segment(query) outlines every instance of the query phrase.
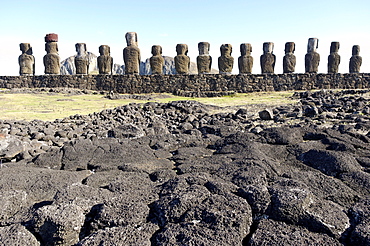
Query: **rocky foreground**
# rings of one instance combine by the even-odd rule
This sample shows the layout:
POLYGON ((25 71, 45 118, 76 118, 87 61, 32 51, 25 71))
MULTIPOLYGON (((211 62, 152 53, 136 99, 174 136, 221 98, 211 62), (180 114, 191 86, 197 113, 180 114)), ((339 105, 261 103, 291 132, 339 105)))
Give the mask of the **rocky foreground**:
POLYGON ((132 104, 85 116, 77 115, 52 122, 0 121, 0 153, 1 161, 0 176, 0 245, 261 245, 370 245, 370 102, 363 91, 321 91, 296 93, 300 101, 297 105, 283 106, 253 114, 248 106, 229 113, 212 114, 216 107, 188 101, 166 103, 132 104))

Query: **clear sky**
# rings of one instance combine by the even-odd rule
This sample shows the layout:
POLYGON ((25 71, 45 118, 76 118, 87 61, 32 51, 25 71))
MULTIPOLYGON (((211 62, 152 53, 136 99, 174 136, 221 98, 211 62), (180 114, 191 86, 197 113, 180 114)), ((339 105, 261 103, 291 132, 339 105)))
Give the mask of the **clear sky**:
POLYGON ((282 62, 285 42, 292 41, 296 43, 295 54, 297 58, 296 72, 304 72, 304 56, 307 50, 307 39, 313 37, 319 38, 318 53, 322 56, 318 72, 327 73, 327 58, 330 52, 330 42, 339 41, 341 46, 339 52, 341 56, 340 72, 347 74, 352 45, 360 45, 363 64, 360 71, 370 73, 370 0, 314 0, 308 1, 292 0, 237 0, 211 1, 207 0, 199 1, 139 0, 133 1, 111 0, 100 1, 94 0, 47 0, 2 0, 1 6, 0 29, 0 75, 19 75, 18 57, 21 53, 19 43, 31 43, 36 61, 36 74, 43 74, 44 36, 49 33, 57 33, 59 37, 59 54, 62 60, 76 53, 74 43, 87 43, 87 50, 99 56, 98 47, 103 44, 110 45, 114 63, 123 64, 122 49, 126 47, 125 32, 137 31, 142 60, 150 57, 151 46, 157 44, 162 45, 164 56, 176 56, 175 46, 179 43, 188 44, 190 60, 195 62, 198 54, 197 43, 205 40, 210 43, 210 54, 213 58, 213 67, 217 69, 217 59, 220 55, 220 45, 224 43, 232 44, 233 50, 232 55, 235 59, 233 73, 238 73, 237 59, 240 55, 239 47, 241 43, 251 43, 253 48, 252 55, 254 59, 253 73, 258 75, 261 71, 259 63, 263 42, 275 42, 274 53, 277 59, 274 73, 282 73, 282 62))

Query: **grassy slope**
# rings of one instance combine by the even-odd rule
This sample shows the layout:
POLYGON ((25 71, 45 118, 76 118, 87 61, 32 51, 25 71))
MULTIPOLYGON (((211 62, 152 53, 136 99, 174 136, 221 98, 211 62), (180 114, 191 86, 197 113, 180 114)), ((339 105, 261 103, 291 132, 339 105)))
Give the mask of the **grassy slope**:
MULTIPOLYGON (((117 107, 118 106, 128 104, 133 102, 138 103, 144 103, 148 101, 127 99, 115 100, 110 100, 105 98, 101 95, 83 94, 85 95, 52 94, 47 93, 29 94, 10 94, 0 90, 0 119, 30 120, 37 119, 47 121, 51 121, 55 119, 60 119, 71 115, 78 114, 82 115, 100 111, 104 109, 117 107)), ((231 106, 258 104, 263 104, 271 106, 281 104, 294 103, 294 100, 288 99, 294 92, 262 92, 258 93, 238 94, 233 96, 229 96, 213 98, 189 98, 179 97, 167 94, 166 97, 158 95, 151 95, 152 101, 161 102, 166 102, 180 100, 195 100, 207 104, 212 104, 224 107, 231 106)))

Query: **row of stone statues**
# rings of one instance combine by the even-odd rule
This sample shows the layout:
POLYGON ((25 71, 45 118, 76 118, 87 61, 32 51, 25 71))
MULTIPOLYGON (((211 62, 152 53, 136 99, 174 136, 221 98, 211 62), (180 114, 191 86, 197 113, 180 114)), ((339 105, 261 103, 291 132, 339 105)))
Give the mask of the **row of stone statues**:
MULTIPOLYGON (((125 74, 139 74, 140 60, 140 50, 138 46, 137 32, 129 32, 125 35, 127 46, 123 51, 123 55, 125 66, 125 74)), ((58 35, 53 33, 45 35, 45 49, 47 53, 44 57, 45 74, 60 74, 60 61, 58 53, 58 35)), ((35 73, 35 60, 32 54, 32 48, 29 43, 21 43, 20 46, 22 53, 19 57, 20 75, 30 75, 35 73)), ((308 40, 307 53, 305 56, 305 73, 317 73, 320 60, 320 55, 315 51, 318 47, 318 38, 311 38, 308 40)), ((260 58, 261 73, 266 74, 274 73, 276 57, 273 53, 274 43, 266 41, 263 45, 263 54, 260 58)), ((199 55, 197 59, 198 74, 207 74, 211 72, 212 58, 209 54, 210 44, 207 42, 200 42, 198 45, 199 55)), ((251 74, 253 65, 252 48, 251 44, 247 43, 241 43, 240 48, 241 55, 238 59, 239 74, 251 74)), ((231 44, 222 44, 220 48, 221 55, 218 59, 219 74, 231 74, 235 59, 231 56, 232 48, 231 44)), ((190 66, 190 59, 187 55, 189 47, 185 44, 177 44, 176 49, 177 55, 174 59, 177 74, 188 74, 190 66)), ((99 48, 100 55, 97 60, 98 62, 99 74, 112 74, 113 63, 113 59, 110 55, 110 47, 102 44, 99 48)), ((75 60, 76 74, 87 74, 88 70, 89 62, 85 43, 78 43, 75 45, 77 53, 75 60)), ((283 59, 283 73, 291 73, 295 72, 296 58, 294 54, 295 48, 295 42, 287 42, 285 45, 285 55, 283 59)), ((162 56, 162 47, 158 45, 153 45, 151 53, 150 64, 152 74, 163 74, 164 59, 162 56)), ((340 63, 339 46, 339 42, 332 42, 328 59, 328 73, 338 73, 338 68, 340 63)), ((357 44, 352 47, 352 57, 350 58, 349 69, 350 73, 359 73, 362 62, 361 56, 359 56, 360 48, 357 44)))

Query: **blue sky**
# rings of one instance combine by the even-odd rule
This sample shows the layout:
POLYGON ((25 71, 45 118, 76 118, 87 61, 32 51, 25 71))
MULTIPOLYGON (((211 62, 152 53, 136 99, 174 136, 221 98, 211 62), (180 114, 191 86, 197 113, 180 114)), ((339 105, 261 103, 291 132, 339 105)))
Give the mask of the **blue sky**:
POLYGON ((340 72, 344 73, 348 72, 348 63, 353 45, 360 45, 363 59, 362 72, 370 72, 370 0, 331 0, 291 1, 287 0, 243 1, 232 0, 224 1, 169 1, 165 0, 151 1, 142 0, 130 1, 63 0, 65 1, 21 0, 4 1, 1 6, 2 13, 0 20, 0 75, 18 75, 18 57, 21 53, 19 49, 19 42, 31 43, 36 61, 36 74, 43 74, 44 36, 48 33, 57 33, 59 37, 59 54, 62 60, 75 54, 74 43, 86 42, 88 51, 99 54, 98 47, 103 44, 109 45, 115 63, 123 64, 122 51, 126 45, 125 33, 131 31, 137 32, 143 61, 150 56, 151 46, 157 44, 163 46, 163 55, 176 56, 175 48, 178 43, 188 43, 190 60, 196 62, 198 42, 205 41, 211 43, 210 54, 213 58, 213 67, 217 69, 217 58, 220 54, 219 48, 222 43, 232 44, 235 61, 233 73, 238 73, 237 59, 240 55, 239 48, 240 43, 251 43, 253 48, 252 55, 254 59, 253 73, 260 73, 259 57, 262 53, 262 42, 275 42, 274 54, 277 58, 275 72, 282 73, 282 62, 285 42, 292 41, 296 43, 296 53, 297 61, 296 72, 304 72, 304 58, 307 48, 307 40, 311 37, 319 38, 318 52, 322 56, 318 72, 327 73, 327 58, 330 52, 330 42, 339 41, 341 45, 339 52, 341 59, 340 72))

